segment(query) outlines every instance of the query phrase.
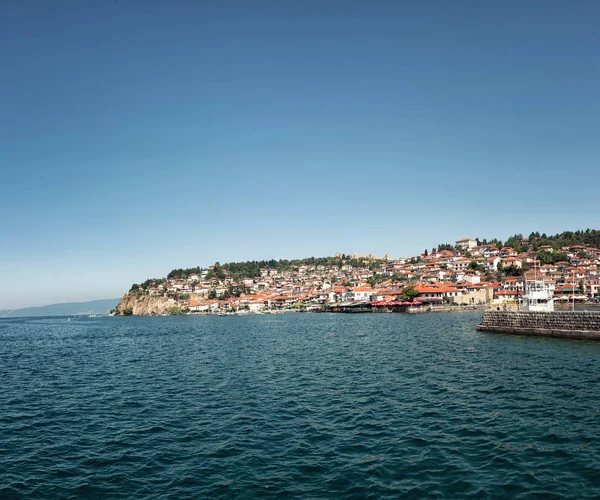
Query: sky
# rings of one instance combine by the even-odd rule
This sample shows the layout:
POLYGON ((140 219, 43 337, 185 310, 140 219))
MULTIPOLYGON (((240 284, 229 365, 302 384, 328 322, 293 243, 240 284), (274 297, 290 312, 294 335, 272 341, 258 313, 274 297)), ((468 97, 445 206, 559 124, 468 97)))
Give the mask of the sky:
POLYGON ((245 260, 333 255, 338 252, 404 256, 465 237, 506 239, 511 234, 599 228, 600 1, 535 1, 320 1, 66 0, 5 1, 0 16, 0 309, 118 297, 135 282, 166 275, 171 269, 245 260))

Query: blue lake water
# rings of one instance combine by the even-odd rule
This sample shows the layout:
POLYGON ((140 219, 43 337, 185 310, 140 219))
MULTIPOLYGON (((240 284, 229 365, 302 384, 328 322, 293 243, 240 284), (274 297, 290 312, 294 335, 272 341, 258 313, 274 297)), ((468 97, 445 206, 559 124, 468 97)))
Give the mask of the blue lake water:
POLYGON ((236 317, 83 318, 69 321, 65 318, 0 319, 0 498, 137 498, 225 497, 230 498, 500 497, 523 498, 600 498, 600 343, 476 333, 481 311, 419 315, 381 314, 299 314, 236 317))

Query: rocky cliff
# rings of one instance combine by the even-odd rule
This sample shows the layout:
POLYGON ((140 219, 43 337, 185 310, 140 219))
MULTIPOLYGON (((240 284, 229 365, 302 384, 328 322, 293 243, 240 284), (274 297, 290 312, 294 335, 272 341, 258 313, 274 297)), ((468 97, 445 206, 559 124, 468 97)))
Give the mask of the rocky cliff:
POLYGON ((173 299, 156 295, 139 295, 132 293, 127 293, 122 298, 116 308, 116 315, 125 315, 126 309, 131 309, 132 315, 139 316, 148 316, 153 315, 168 314, 170 308, 179 305, 177 301, 173 299))

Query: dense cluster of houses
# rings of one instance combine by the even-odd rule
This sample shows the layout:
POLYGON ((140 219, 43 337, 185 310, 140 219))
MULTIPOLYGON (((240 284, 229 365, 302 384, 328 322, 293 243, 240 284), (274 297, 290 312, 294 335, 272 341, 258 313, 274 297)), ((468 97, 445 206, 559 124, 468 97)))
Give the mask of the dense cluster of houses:
MULTIPOLYGON (((360 261, 362 265, 357 267, 344 262, 340 265, 299 265, 288 271, 263 268, 257 276, 236 281, 225 272, 224 279, 210 278, 209 268, 199 273, 150 285, 146 293, 177 297, 182 307, 192 312, 220 312, 226 310, 243 310, 254 312, 266 310, 299 308, 304 309, 319 308, 346 303, 393 303, 399 301, 407 287, 413 289, 419 302, 426 304, 497 304, 517 302, 523 293, 525 280, 542 279, 550 285, 556 301, 593 300, 600 296, 600 249, 581 246, 564 247, 560 251, 568 256, 568 260, 541 265, 533 248, 520 253, 509 247, 497 248, 494 244, 480 245, 470 237, 456 241, 455 250, 432 251, 418 256, 395 259, 377 259, 372 256, 352 256, 352 262, 360 261), (523 275, 505 276, 497 271, 502 268, 523 269, 523 275)), ((552 251, 551 247, 537 249, 552 251)))

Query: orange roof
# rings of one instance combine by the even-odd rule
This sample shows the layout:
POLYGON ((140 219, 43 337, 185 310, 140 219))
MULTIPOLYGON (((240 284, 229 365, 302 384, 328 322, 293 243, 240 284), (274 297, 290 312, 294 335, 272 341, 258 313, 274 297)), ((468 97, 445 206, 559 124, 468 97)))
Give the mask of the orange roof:
POLYGON ((414 288, 420 293, 443 293, 456 292, 457 289, 446 285, 436 284, 438 283, 425 285, 419 282, 414 288))

